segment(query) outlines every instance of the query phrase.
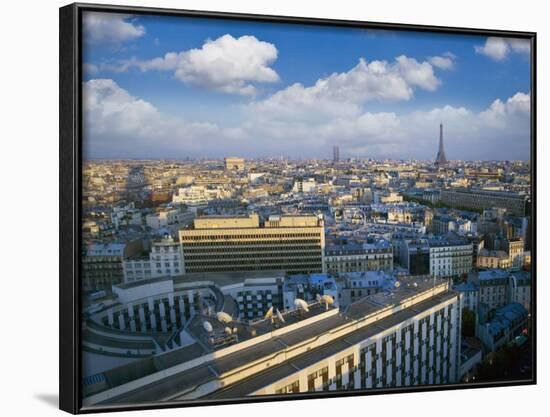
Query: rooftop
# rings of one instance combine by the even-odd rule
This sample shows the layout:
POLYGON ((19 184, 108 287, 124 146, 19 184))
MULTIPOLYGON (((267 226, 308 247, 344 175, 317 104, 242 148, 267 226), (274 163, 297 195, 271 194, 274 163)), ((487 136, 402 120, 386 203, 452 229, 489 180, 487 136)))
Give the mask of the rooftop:
POLYGON ((205 398, 212 399, 222 399, 241 398, 260 388, 271 384, 286 377, 296 373, 318 362, 324 358, 331 356, 349 347, 350 346, 386 330, 444 301, 457 296, 451 292, 447 292, 420 303, 414 306, 400 311, 371 324, 349 333, 345 336, 332 341, 318 348, 309 351, 280 365, 273 368, 268 372, 259 374, 247 379, 241 383, 234 384, 225 389, 219 390, 205 398))
POLYGON ((489 270, 483 270, 478 272, 478 280, 480 281, 489 280, 500 279, 504 280, 509 278, 511 274, 507 271, 498 269, 491 269, 489 270))
MULTIPOLYGON (((271 357, 279 352, 291 352, 296 346, 315 339, 321 334, 330 334, 337 331, 341 336, 277 366, 272 366, 269 371, 254 376, 219 392, 212 394, 212 398, 233 398, 252 392, 271 381, 275 381, 346 347, 387 329, 443 301, 456 297, 456 293, 448 290, 448 283, 444 280, 429 278, 404 278, 393 291, 386 291, 360 300, 343 311, 314 302, 309 305, 309 312, 293 310, 283 313, 285 323, 273 323, 269 318, 249 325, 237 323, 230 325, 238 328, 239 343, 249 341, 242 349, 232 349, 223 355, 221 351, 215 356, 207 356, 203 362, 191 367, 185 367, 183 363, 206 354, 210 351, 204 341, 204 317, 196 316, 189 328, 199 342, 181 349, 187 351, 193 348, 195 352, 188 352, 184 355, 175 351, 155 357, 153 369, 138 362, 113 371, 107 379, 111 388, 116 387, 115 374, 119 382, 135 381, 130 389, 121 387, 111 394, 99 394, 91 403, 104 402, 120 404, 166 399, 181 392, 194 389, 198 386, 259 359, 271 357), (413 305, 393 312, 387 317, 378 319, 375 314, 384 311, 389 312, 405 301, 411 301, 413 305), (435 292, 426 302, 415 298, 431 290, 435 292), (149 382, 136 380, 150 374, 149 382), (164 360, 165 357, 175 357, 181 361, 164 360), (364 321, 367 317, 375 321, 370 324, 364 321), (158 379, 151 375, 158 372, 158 379), (178 372, 178 366, 183 370, 178 372)), ((212 320, 212 324, 218 327, 222 326, 212 320)), ((150 357, 145 363, 152 364, 150 357)))
POLYGON ((523 319, 527 317, 527 311, 523 305, 519 303, 512 303, 504 306, 496 310, 495 316, 491 321, 486 324, 489 333, 493 336, 497 335, 504 330, 512 327, 519 320, 523 319))

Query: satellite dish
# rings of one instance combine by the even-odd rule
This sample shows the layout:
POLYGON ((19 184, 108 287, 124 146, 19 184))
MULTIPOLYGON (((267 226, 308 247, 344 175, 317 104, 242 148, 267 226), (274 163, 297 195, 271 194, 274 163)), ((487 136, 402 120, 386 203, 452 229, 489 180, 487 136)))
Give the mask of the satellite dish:
POLYGON ((224 312, 219 312, 216 314, 217 320, 223 323, 229 323, 232 321, 232 317, 228 314, 224 312))
POLYGON ((302 299, 297 298, 296 300, 295 298, 294 304, 297 309, 302 309, 306 312, 309 312, 309 310, 307 302, 302 299))
POLYGON ((277 308, 276 312, 277 318, 283 323, 285 323, 285 320, 283 316, 279 310, 277 308))
POLYGON ((203 328, 209 333, 211 333, 213 330, 212 324, 210 322, 206 321, 204 321, 203 324, 203 328))
POLYGON ((266 313, 264 317, 266 319, 271 318, 273 315, 273 306, 271 306, 266 313))
POLYGON ((334 304, 334 300, 332 296, 328 295, 324 295, 321 297, 321 301, 325 303, 327 307, 334 304))

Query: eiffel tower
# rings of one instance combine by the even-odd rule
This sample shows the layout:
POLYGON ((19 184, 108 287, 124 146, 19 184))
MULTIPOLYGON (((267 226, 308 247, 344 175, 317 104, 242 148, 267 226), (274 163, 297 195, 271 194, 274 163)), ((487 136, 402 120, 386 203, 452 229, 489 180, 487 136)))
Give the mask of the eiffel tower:
POLYGON ((443 139, 443 125, 444 124, 440 123, 440 130, 439 149, 436 157, 435 164, 436 168, 440 168, 445 166, 446 164, 447 166, 447 161, 444 150, 443 139))

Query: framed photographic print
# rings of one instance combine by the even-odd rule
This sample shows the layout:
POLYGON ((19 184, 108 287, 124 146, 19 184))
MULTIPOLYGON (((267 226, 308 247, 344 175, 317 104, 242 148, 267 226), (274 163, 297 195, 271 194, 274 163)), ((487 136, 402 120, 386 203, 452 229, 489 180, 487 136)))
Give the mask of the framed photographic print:
POLYGON ((536 33, 83 4, 71 4, 60 9, 60 409, 73 413, 314 398, 529 384, 536 383, 535 108, 536 33))

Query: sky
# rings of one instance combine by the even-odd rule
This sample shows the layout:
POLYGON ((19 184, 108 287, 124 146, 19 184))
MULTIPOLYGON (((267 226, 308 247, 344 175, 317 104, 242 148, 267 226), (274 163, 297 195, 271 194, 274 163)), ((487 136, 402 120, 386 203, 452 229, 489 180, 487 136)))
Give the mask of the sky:
POLYGON ((83 19, 83 138, 85 159, 142 159, 221 158, 228 155, 249 158, 286 157, 305 159, 330 159, 334 144, 339 146, 341 159, 348 157, 434 160, 439 139, 439 124, 443 122, 446 157, 451 160, 529 160, 530 153, 530 43, 520 39, 274 23, 232 20, 85 12, 83 19))

